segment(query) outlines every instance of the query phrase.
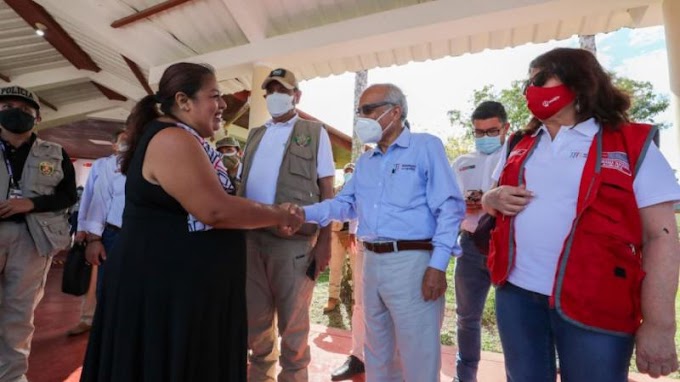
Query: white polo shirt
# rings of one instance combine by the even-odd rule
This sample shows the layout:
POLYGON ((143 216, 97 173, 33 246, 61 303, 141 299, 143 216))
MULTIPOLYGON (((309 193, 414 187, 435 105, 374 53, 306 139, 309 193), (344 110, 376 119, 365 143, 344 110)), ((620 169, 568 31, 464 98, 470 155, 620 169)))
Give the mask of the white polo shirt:
MULTIPOLYGON (((526 188, 534 193, 534 197, 524 210, 515 217, 516 261, 508 281, 522 288, 546 295, 551 295, 559 256, 576 214, 576 208, 581 176, 592 141, 600 128, 593 118, 573 127, 563 126, 552 142, 545 125, 538 129, 544 131, 532 155, 527 162, 525 168, 526 188)), ((665 202, 680 200, 680 188, 670 166, 657 147, 651 144, 642 162, 633 184, 638 209, 665 202)), ((505 164, 505 148, 493 175, 494 181, 498 180, 505 164)))
MULTIPOLYGON (((500 156, 504 149, 500 148, 491 154, 484 154, 477 151, 462 155, 455 159, 452 165, 461 193, 464 197, 467 191, 474 190, 478 190, 485 192, 489 190, 494 182, 492 175, 498 163, 500 156)), ((467 212, 464 219, 461 224, 461 229, 470 232, 474 232, 480 218, 484 213, 481 209, 474 212, 467 212)))
MULTIPOLYGON (((295 123, 300 118, 296 115, 288 121, 281 123, 276 123, 271 120, 265 123, 266 129, 261 141, 253 158, 246 186, 246 198, 269 205, 274 203, 279 172, 283 158, 284 152, 295 123)), ((326 129, 321 129, 319 145, 317 156, 317 171, 319 179, 335 175, 333 156, 329 135, 326 129)))

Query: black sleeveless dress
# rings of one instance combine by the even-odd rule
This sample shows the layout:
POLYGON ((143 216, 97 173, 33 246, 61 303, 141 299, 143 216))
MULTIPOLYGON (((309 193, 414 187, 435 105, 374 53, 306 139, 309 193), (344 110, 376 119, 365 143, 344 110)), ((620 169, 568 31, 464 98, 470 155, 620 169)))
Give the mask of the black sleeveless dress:
MULTIPOLYGON (((242 231, 232 230, 188 231, 187 211, 160 187, 147 182, 142 175, 142 166, 148 143, 156 133, 172 125, 153 121, 143 134, 129 166, 125 190, 126 200, 122 229, 112 252, 108 257, 103 283, 85 358, 81 381, 160 382, 179 382, 246 381, 247 329, 245 295, 245 239, 242 231)), ((201 190, 197 189, 195 197, 201 197, 201 190)))

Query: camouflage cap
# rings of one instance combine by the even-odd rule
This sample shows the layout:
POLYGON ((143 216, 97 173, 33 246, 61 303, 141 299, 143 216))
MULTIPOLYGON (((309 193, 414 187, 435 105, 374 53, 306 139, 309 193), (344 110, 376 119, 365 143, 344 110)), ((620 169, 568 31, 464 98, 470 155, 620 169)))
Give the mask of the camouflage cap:
POLYGON ((39 99, 36 94, 24 88, 17 86, 8 87, 0 88, 0 99, 8 98, 19 99, 25 101, 34 107, 38 112, 40 109, 39 99))
POLYGON ((296 78, 294 74, 290 71, 282 68, 278 68, 270 72, 269 76, 264 80, 262 85, 262 89, 266 89, 268 84, 273 81, 277 81, 287 89, 292 90, 298 88, 298 83, 296 78))
POLYGON ((240 145, 238 141, 235 138, 231 137, 226 137, 216 142, 216 148, 218 149, 222 147, 235 147, 239 149, 240 149, 240 145))

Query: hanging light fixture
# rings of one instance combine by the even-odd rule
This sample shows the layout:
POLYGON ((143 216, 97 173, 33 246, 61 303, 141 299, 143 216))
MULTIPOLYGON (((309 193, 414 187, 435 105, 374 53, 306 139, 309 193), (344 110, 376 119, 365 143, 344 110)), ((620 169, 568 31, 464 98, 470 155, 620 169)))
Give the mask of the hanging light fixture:
POLYGON ((35 25, 35 32, 38 36, 42 36, 41 37, 45 35, 45 30, 46 32, 47 28, 44 24, 37 22, 35 25))

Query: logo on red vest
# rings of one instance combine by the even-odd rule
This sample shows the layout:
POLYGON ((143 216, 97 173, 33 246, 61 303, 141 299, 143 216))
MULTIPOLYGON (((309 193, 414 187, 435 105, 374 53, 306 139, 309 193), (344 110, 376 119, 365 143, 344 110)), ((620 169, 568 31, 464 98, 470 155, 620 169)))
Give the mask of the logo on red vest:
POLYGON ((525 149, 513 149, 508 156, 508 160, 509 159, 515 156, 522 156, 528 151, 525 149))
POLYGON ((624 152, 602 152, 602 159, 601 163, 602 167, 618 171, 626 175, 631 176, 632 174, 631 172, 627 154, 624 152))

